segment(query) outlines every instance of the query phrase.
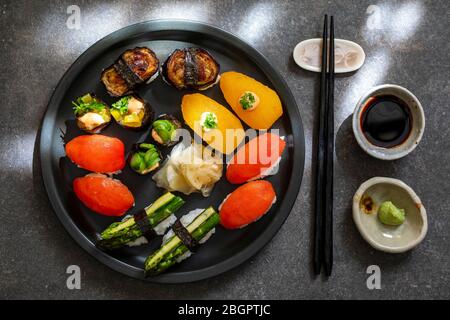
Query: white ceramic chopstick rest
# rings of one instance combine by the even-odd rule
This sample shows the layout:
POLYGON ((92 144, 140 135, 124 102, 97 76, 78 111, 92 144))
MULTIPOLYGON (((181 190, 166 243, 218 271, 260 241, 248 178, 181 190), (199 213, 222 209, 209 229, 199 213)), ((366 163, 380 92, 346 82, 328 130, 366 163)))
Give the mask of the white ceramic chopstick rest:
MULTIPOLYGON (((361 46, 354 42, 342 39, 335 39, 335 73, 343 73, 356 71, 362 66, 365 60, 365 53, 361 46)), ((304 69, 315 72, 321 72, 321 49, 322 39, 320 38, 311 39, 305 40, 297 44, 293 52, 293 58, 297 65, 304 69)))

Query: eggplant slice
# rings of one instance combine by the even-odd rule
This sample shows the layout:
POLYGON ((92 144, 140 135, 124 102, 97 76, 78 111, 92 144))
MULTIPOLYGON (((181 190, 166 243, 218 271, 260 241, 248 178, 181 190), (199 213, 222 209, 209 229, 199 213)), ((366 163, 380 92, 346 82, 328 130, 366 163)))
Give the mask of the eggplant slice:
POLYGON ((119 60, 122 67, 116 67, 120 74, 122 69, 128 68, 128 70, 121 76, 126 77, 126 73, 131 73, 134 79, 133 79, 137 84, 149 81, 151 81, 153 76, 158 72, 159 68, 159 61, 156 56, 154 52, 150 49, 146 47, 136 47, 136 48, 125 51, 121 56, 119 60))
POLYGON ((145 82, 147 84, 154 80, 158 74, 159 66, 159 61, 154 52, 150 49, 146 47, 138 47, 125 51, 114 64, 103 71, 101 79, 109 94, 115 97, 120 97, 130 93, 136 86, 145 82))
POLYGON ((109 94, 114 97, 120 97, 127 94, 131 92, 131 88, 127 82, 121 76, 116 70, 114 66, 110 66, 102 72, 101 80, 109 94))
POLYGON ((186 48, 184 49, 177 49, 171 54, 162 66, 162 75, 164 80, 169 84, 180 90, 185 89, 190 89, 205 90, 217 83, 220 71, 220 65, 212 56, 209 52, 201 48, 186 48))

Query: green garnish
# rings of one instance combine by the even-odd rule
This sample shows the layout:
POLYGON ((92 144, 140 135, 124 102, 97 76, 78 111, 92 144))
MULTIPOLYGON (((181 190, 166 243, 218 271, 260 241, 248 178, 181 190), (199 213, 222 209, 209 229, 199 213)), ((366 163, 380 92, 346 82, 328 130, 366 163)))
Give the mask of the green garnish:
POLYGON ((94 112, 99 113, 103 110, 105 109, 105 105, 102 103, 93 98, 90 94, 88 94, 84 96, 77 99, 76 102, 72 101, 72 103, 74 106, 73 108, 75 116, 81 116, 89 112, 94 112))
POLYGON ((216 116, 213 113, 209 112, 208 114, 207 112, 203 125, 204 127, 209 129, 213 129, 217 128, 218 125, 216 116))
POLYGON ((247 110, 253 107, 253 106, 256 101, 256 100, 253 94, 249 92, 247 92, 243 94, 239 101, 239 102, 244 110, 247 110))
POLYGON ((125 96, 116 102, 112 104, 112 109, 116 110, 122 115, 124 115, 128 113, 128 103, 131 98, 131 96, 125 96))
POLYGON ((173 123, 169 120, 156 120, 153 124, 153 128, 161 139, 163 143, 166 143, 172 140, 174 131, 176 130, 176 128, 173 123))

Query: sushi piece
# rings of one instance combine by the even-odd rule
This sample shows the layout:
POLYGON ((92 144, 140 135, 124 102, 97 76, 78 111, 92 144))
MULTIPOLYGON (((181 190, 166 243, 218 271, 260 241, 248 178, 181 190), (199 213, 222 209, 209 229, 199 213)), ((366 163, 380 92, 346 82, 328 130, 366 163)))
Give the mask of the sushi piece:
POLYGON ((200 209, 192 211, 180 219, 179 224, 175 223, 173 228, 164 236, 162 246, 146 259, 144 266, 145 276, 151 276, 159 274, 174 265, 189 257, 197 246, 207 241, 211 235, 215 232, 215 228, 220 221, 220 217, 212 206, 204 210, 200 209))
POLYGON ((170 115, 165 114, 160 116, 153 122, 152 127, 151 135, 154 140, 158 143, 164 146, 171 146, 177 143, 178 139, 177 138, 177 130, 182 127, 181 123, 174 117, 170 115))
POLYGON ((133 49, 126 50, 116 62, 114 66, 118 72, 132 87, 145 82, 150 83, 158 73, 159 67, 159 61, 154 52, 150 49, 146 47, 137 47, 133 49))
POLYGON ((232 71, 222 73, 220 81, 220 87, 227 102, 238 116, 243 121, 252 128, 257 129, 262 129, 266 130, 270 128, 278 118, 282 116, 283 112, 281 100, 276 92, 270 88, 254 79, 244 74, 232 71))
POLYGON ((101 81, 104 85, 107 91, 111 96, 116 97, 120 97, 127 94, 131 93, 132 88, 122 77, 112 65, 103 71, 101 75, 101 81))
POLYGON ((130 167, 136 172, 142 175, 144 175, 150 172, 155 170, 159 167, 162 157, 159 151, 153 144, 145 143, 137 144, 134 147, 130 157, 130 167))
POLYGON ((98 135, 84 135, 76 137, 67 143, 65 147, 66 154, 70 160, 82 168, 97 173, 114 173, 122 170, 125 165, 125 147, 122 141, 116 138, 106 136, 97 134, 98 135))
POLYGON ((270 182, 263 180, 258 180, 249 182, 239 187, 225 198, 219 209, 221 224, 228 229, 233 229, 242 228, 259 219, 263 215, 269 211, 272 206, 276 201, 276 195, 273 187, 270 182))
POLYGON ((179 90, 186 89, 206 90, 218 82, 220 70, 220 66, 208 51, 201 48, 187 48, 183 49, 177 49, 170 55, 163 65, 161 75, 166 82, 179 90))
POLYGON ((240 184, 245 182, 262 178, 275 173, 273 169, 277 167, 286 144, 285 141, 275 134, 267 132, 252 139, 246 144, 238 150, 228 164, 226 173, 226 177, 229 182, 235 184, 240 184))
POLYGON ((183 95, 181 107, 183 118, 186 123, 191 129, 214 149, 224 154, 228 154, 234 151, 244 138, 245 134, 244 130, 240 121, 232 112, 212 99, 199 93, 183 95))
POLYGON ((101 174, 89 174, 85 176, 77 178, 73 181, 73 190, 80 201, 88 208, 97 213, 108 216, 121 216, 134 205, 134 197, 127 187, 118 180, 109 177, 101 174))
POLYGON ((153 118, 153 113, 152 109, 149 104, 142 99, 136 95, 129 95, 122 98, 116 102, 112 104, 111 109, 111 113, 117 123, 123 127, 132 129, 137 130, 143 129, 149 125, 153 118))
POLYGON ((143 227, 139 225, 143 220, 139 215, 129 216, 125 217, 122 221, 113 223, 102 232, 97 242, 97 246, 106 250, 111 250, 120 248, 126 245, 131 246, 135 246, 147 243, 153 232, 153 236, 158 235, 163 235, 170 226, 176 221, 175 212, 184 205, 185 201, 180 197, 168 192, 157 199, 151 204, 144 209, 142 213, 146 216, 147 225, 143 227), (148 230, 143 229, 148 227, 148 230))
POLYGON ((102 73, 101 80, 109 94, 114 97, 120 97, 130 93, 139 85, 153 81, 158 75, 159 65, 159 61, 154 52, 150 49, 146 47, 137 47, 125 51, 114 64, 105 69, 102 73))
POLYGON ((111 120, 111 116, 109 108, 106 104, 92 94, 88 93, 78 98, 71 103, 74 105, 73 109, 77 120, 77 124, 80 129, 89 133, 98 133, 109 124, 111 120))

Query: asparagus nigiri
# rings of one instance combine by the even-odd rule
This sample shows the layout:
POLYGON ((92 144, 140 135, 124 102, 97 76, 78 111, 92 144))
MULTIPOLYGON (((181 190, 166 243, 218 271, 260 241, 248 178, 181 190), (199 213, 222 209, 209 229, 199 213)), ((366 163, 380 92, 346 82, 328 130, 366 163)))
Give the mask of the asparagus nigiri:
MULTIPOLYGON (((122 221, 113 223, 100 234, 100 238, 97 242, 97 244, 100 248, 110 250, 122 247, 135 241, 144 235, 134 216, 129 216, 122 221)), ((144 209, 147 216, 149 226, 158 234, 164 234, 165 230, 176 220, 172 215, 186 202, 181 198, 169 192, 159 198, 149 206, 144 209), (165 225, 160 232, 157 228, 160 224, 165 225), (171 218, 170 223, 163 223, 171 218)))
MULTIPOLYGON (((144 268, 146 276, 156 275, 164 271, 168 268, 190 256, 190 251, 181 238, 173 233, 173 231, 171 230, 160 248, 147 258, 144 265, 144 268)), ((214 208, 210 207, 200 212, 191 212, 192 215, 197 215, 185 228, 192 238, 192 239, 200 244, 205 242, 214 232, 215 228, 220 221, 219 215, 214 208)))

